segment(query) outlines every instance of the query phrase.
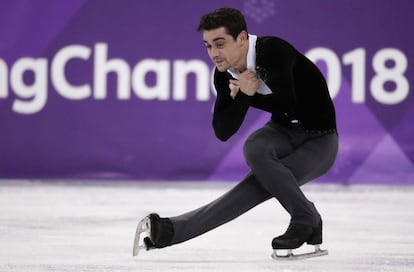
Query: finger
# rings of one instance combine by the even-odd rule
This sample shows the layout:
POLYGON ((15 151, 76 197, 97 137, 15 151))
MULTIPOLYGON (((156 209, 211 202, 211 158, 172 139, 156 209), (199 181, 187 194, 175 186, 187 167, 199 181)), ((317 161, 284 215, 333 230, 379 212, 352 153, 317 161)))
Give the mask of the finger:
POLYGON ((249 74, 250 79, 257 79, 257 74, 256 74, 252 72, 252 73, 249 74))
POLYGON ((252 80, 257 78, 257 75, 255 73, 248 71, 250 72, 247 72, 243 75, 241 75, 241 78, 243 78, 247 80, 252 80))
POLYGON ((235 92, 238 88, 239 87, 230 84, 229 87, 231 93, 235 92))
POLYGON ((230 79, 229 82, 231 84, 237 86, 239 86, 239 81, 237 80, 230 79))
POLYGON ((239 87, 232 84, 229 84, 230 92, 230 96, 234 99, 236 96, 238 92, 239 87))
POLYGON ((240 74, 242 75, 243 74, 251 76, 251 75, 255 76, 256 75, 253 71, 249 70, 246 70, 240 74))
POLYGON ((239 88, 239 83, 237 82, 229 82, 229 88, 231 89, 235 89, 239 88))
POLYGON ((232 91, 231 90, 230 95, 234 100, 237 94, 237 91, 232 91))

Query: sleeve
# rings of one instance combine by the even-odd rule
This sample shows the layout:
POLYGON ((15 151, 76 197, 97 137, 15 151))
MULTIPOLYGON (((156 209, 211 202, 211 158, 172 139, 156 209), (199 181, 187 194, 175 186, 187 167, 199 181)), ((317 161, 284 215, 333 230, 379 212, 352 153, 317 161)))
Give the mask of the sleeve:
POLYGON ((219 72, 216 68, 214 75, 214 85, 217 92, 217 96, 214 107, 213 116, 213 122, 212 122, 215 134, 217 138, 223 141, 227 140, 238 131, 245 117, 250 105, 252 97, 245 94, 239 91, 234 100, 230 95, 229 81, 232 77, 227 72, 219 72))

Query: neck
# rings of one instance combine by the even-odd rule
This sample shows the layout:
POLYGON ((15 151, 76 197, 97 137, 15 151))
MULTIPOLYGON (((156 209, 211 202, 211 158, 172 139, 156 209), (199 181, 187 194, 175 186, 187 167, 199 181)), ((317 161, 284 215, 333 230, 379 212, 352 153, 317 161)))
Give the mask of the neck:
POLYGON ((249 43, 247 39, 246 46, 243 47, 244 50, 242 52, 241 57, 238 64, 234 67, 235 69, 241 73, 245 71, 247 68, 247 56, 249 47, 249 43))
POLYGON ((245 64, 237 68, 238 72, 241 73, 245 71, 246 69, 247 71, 247 65, 245 64))

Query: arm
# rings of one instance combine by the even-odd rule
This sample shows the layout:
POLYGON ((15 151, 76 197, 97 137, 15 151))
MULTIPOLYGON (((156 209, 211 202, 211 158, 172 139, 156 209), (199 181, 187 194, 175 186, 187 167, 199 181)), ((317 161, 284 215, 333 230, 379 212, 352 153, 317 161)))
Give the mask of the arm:
POLYGON ((251 96, 247 95, 241 91, 237 91, 235 95, 233 91, 234 98, 230 95, 231 91, 229 85, 231 77, 229 74, 216 71, 214 75, 214 84, 217 91, 217 96, 214 108, 213 117, 213 126, 216 137, 223 141, 228 140, 240 127, 250 106, 251 96))

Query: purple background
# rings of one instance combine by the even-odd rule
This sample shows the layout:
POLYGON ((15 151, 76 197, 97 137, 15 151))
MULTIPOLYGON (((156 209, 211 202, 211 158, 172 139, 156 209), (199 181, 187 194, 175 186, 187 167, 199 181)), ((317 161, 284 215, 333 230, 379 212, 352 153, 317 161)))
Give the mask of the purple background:
MULTIPOLYGON (((108 43, 108 59, 124 59, 131 68, 143 59, 168 60, 172 63, 176 60, 201 60, 213 68, 207 55, 200 34, 195 31, 201 15, 221 6, 230 6, 242 10, 246 16, 249 32, 258 35, 276 35, 289 41, 303 52, 318 47, 325 47, 334 51, 338 58, 357 48, 364 48, 366 52, 366 101, 362 105, 351 102, 352 73, 349 65, 341 65, 342 78, 340 92, 335 98, 340 139, 340 150, 337 162, 328 175, 320 178, 318 182, 414 184, 414 154, 413 129, 414 105, 410 86, 414 86, 412 62, 414 55, 414 38, 412 34, 414 2, 409 0, 358 1, 300 0, 184 1, 156 0, 151 1, 79 0, 64 1, 44 0, 38 1, 8 0, 0 2, 0 57, 7 65, 9 82, 11 68, 18 59, 25 58, 46 58, 48 62, 48 95, 46 104, 40 111, 32 114, 22 114, 13 110, 12 106, 17 97, 8 81, 8 96, 0 99, 0 178, 73 179, 90 179, 101 178, 143 180, 239 180, 247 171, 240 149, 247 134, 264 124, 270 118, 267 113, 251 110, 239 133, 224 144, 215 138, 211 126, 211 112, 215 97, 212 93, 209 101, 198 101, 195 95, 195 76, 188 76, 187 99, 182 101, 143 100, 132 92, 129 100, 121 100, 116 97, 117 77, 111 73, 108 77, 108 96, 100 101, 91 97, 78 101, 65 99, 55 90, 50 77, 51 62, 58 51, 70 45, 82 45, 91 49, 89 60, 72 60, 67 64, 66 77, 72 85, 93 84, 93 57, 95 43, 108 43), (385 105, 372 98, 369 91, 369 84, 375 73, 372 67, 373 56, 382 48, 395 48, 404 53, 408 61, 408 67, 403 76, 409 80, 410 93, 402 102, 394 105, 385 105)), ((24 73, 24 82, 29 85, 34 79, 33 71, 24 73)), ((147 86, 155 85, 155 73, 149 73, 146 78, 147 86)), ((318 64, 325 73, 323 64, 318 64)))

